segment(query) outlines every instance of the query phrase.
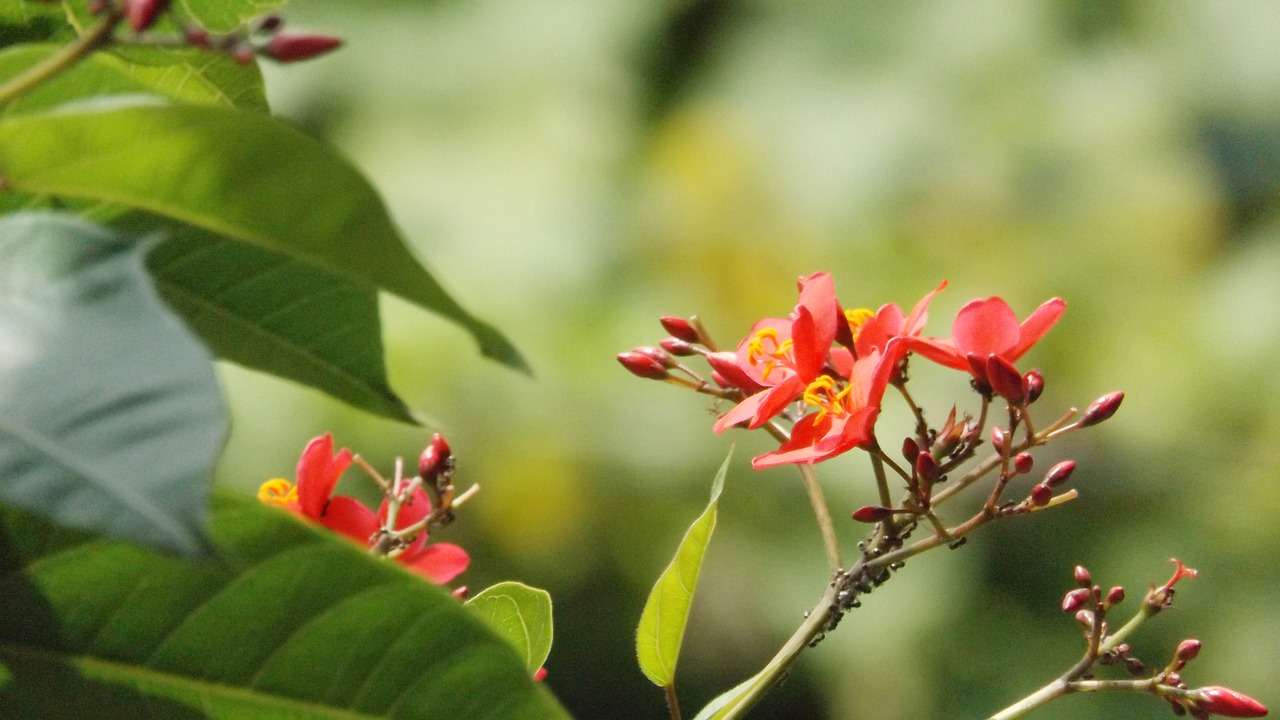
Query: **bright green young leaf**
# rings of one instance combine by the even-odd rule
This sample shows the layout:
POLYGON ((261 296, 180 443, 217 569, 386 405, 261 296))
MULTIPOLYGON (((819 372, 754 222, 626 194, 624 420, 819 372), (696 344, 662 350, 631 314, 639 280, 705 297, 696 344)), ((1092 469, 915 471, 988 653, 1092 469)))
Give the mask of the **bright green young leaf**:
POLYGON ((60 523, 187 554, 198 554, 206 548, 202 536, 210 477, 227 425, 209 354, 156 294, 143 265, 147 244, 123 238, 64 214, 25 213, 0 219, 0 500, 36 511, 60 523))
POLYGON ((507 581, 491 586, 469 600, 466 604, 496 632, 510 643, 524 660, 526 669, 532 674, 542 667, 551 649, 553 633, 551 596, 544 590, 530 587, 519 582, 507 581))
POLYGON ((284 5, 286 0, 179 0, 173 4, 180 7, 186 14, 200 22, 203 27, 213 31, 223 32, 234 29, 248 20, 256 18, 284 5))
POLYGON ((305 265, 289 256, 217 236, 198 228, 159 220, 153 216, 134 213, 114 223, 118 228, 160 228, 167 238, 151 251, 146 263, 162 296, 219 358, 311 386, 353 406, 402 422, 416 422, 403 401, 390 389, 386 375, 376 288, 305 265))
POLYGON ((60 528, 18 511, 0 510, 0 660, 9 681, 0 680, 0 716, 27 718, 125 718, 393 720, 551 720, 568 717, 545 687, 532 681, 520 657, 456 599, 390 560, 372 556, 339 536, 303 523, 282 510, 224 491, 215 494, 210 529, 217 558, 198 563, 60 528))
POLYGON ((714 480, 709 505, 687 531, 672 561, 659 578, 648 597, 637 630, 637 652, 640 668, 649 679, 660 687, 670 686, 674 681, 677 662, 705 551, 716 523, 718 500, 722 490, 730 459, 726 457, 714 480))
POLYGON ((149 105, 101 110, 66 111, 8 119, 0 124, 0 174, 14 191, 113 201, 166 216, 228 237, 292 256, 318 269, 386 290, 460 323, 476 337, 484 354, 519 368, 526 367, 516 350, 492 327, 474 318, 447 294, 407 248, 378 195, 358 171, 325 144, 273 118, 210 107, 149 105))
MULTIPOLYGON (((223 106, 263 112, 268 111, 264 85, 258 66, 238 64, 224 54, 194 49, 135 48, 130 51, 127 58, 120 54, 109 52, 93 53, 71 68, 55 76, 28 93, 0 107, 0 116, 27 114, 73 101, 105 95, 146 94, 161 95, 183 103, 223 106)), ((61 48, 59 44, 16 45, 0 52, 0 82, 15 76, 46 58, 61 48)))

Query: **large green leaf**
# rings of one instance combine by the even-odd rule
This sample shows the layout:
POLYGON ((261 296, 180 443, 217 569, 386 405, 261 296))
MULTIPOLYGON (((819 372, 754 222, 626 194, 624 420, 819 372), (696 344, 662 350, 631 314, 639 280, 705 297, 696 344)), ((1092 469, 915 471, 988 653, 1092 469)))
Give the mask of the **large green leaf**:
POLYGON ((553 638, 552 603, 550 595, 544 590, 533 588, 518 582, 506 581, 487 588, 469 600, 466 604, 496 632, 507 640, 524 660, 526 669, 532 674, 542 667, 550 651, 553 638))
MULTIPOLYGON (((70 101, 112 94, 156 94, 187 103, 213 105, 265 112, 267 108, 264 85, 257 65, 239 65, 224 54, 194 49, 137 48, 127 57, 112 52, 97 52, 43 83, 35 89, 0 108, 0 114, 7 116, 50 108, 70 101)), ((50 56, 62 46, 55 44, 11 46, 0 53, 0 82, 15 76, 50 56)))
POLYGON ((74 31, 67 25, 64 11, 60 4, 39 2, 33 2, 29 0, 0 0, 0 47, 22 42, 35 42, 47 40, 57 37, 74 37, 74 31))
POLYGON ((391 561, 371 555, 331 532, 305 525, 283 511, 225 491, 215 495, 210 529, 218 559, 214 562, 196 563, 54 527, 16 510, 0 513, 0 690, 0 715, 27 718, 273 718, 511 720, 540 720, 568 717, 543 686, 533 683, 520 657, 456 599, 391 561))
POLYGON ((147 244, 121 238, 70 216, 51 213, 25 213, 0 219, 0 499, 44 514, 58 522, 189 554, 205 548, 201 535, 212 468, 222 444, 226 422, 209 354, 156 295, 143 265, 147 244))
POLYGON ((384 289, 460 323, 475 335, 485 354, 517 367, 525 367, 518 353, 496 330, 472 316, 450 297, 407 248, 377 194, 360 173, 325 144, 275 119, 211 107, 140 106, 102 110, 66 111, 0 121, 0 173, 12 190, 114 201, 159 214, 232 238, 290 255, 316 268, 384 289))
POLYGON ((285 0, 180 0, 174 4, 181 8, 186 14, 195 19, 208 29, 221 32, 233 29, 248 20, 264 14, 285 4, 285 0))
POLYGON ((649 679, 661 688, 673 686, 679 653, 707 545, 716 524, 718 503, 732 452, 714 478, 709 505, 689 528, 681 542, 673 559, 655 584, 646 602, 637 631, 637 654, 640 668, 649 679))
MULTIPOLYGON (((147 263, 161 294, 218 357, 317 388, 353 406, 397 420, 415 422, 402 400, 390 389, 386 376, 376 289, 303 264, 289 256, 217 236, 200 229, 173 223, 162 223, 167 238, 150 253, 147 263)), ((156 227, 153 217, 134 214, 117 221, 117 227, 156 227)))

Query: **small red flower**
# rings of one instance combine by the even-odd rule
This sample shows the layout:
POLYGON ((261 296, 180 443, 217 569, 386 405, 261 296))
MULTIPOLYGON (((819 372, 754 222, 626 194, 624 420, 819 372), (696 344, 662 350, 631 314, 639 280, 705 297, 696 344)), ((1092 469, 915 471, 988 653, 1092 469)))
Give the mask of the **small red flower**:
POLYGON ((1026 353, 1057 321, 1065 310, 1065 302, 1057 297, 1045 302, 1021 323, 1006 302, 998 297, 972 300, 961 308, 952 326, 951 339, 929 338, 912 339, 908 348, 940 364, 973 374, 982 384, 987 382, 986 366, 989 356, 994 356, 1011 365, 1026 353))
POLYGON ((283 479, 272 479, 262 485, 258 497, 264 502, 284 507, 343 535, 365 544, 378 529, 379 523, 373 511, 354 498, 332 495, 340 476, 352 463, 352 454, 345 448, 334 455, 332 435, 327 434, 310 440, 299 459, 296 470, 296 486, 283 479))
POLYGON ((799 301, 788 319, 767 318, 755 323, 750 334, 739 344, 734 364, 753 386, 764 388, 752 394, 719 419, 714 427, 716 434, 745 421, 749 430, 759 427, 802 396, 808 386, 824 374, 832 346, 843 318, 829 273, 817 273, 800 281, 801 289, 799 301))

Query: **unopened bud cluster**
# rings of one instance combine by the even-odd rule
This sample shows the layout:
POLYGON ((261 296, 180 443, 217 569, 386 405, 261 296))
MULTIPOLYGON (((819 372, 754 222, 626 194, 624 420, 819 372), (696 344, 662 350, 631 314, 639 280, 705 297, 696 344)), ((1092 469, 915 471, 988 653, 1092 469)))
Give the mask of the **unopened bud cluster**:
MULTIPOLYGON (((183 28, 180 44, 223 53, 243 64, 251 62, 256 55, 280 62, 292 62, 309 60, 341 47, 342 42, 339 38, 318 34, 283 31, 284 21, 280 15, 272 13, 260 18, 244 29, 226 34, 215 35, 196 25, 188 25, 183 28)), ((116 19, 122 19, 136 34, 153 29, 158 21, 171 9, 171 0, 94 0, 90 6, 90 13, 99 15, 111 12, 116 19)))

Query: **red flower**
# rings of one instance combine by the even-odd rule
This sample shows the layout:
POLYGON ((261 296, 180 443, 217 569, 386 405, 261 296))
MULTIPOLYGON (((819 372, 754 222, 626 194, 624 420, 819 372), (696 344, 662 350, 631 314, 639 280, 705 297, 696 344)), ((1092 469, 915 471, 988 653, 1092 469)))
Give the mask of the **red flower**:
POLYGON ((878 350, 883 353, 891 339, 897 337, 915 337, 921 333, 927 319, 927 307, 934 296, 948 285, 944 279, 936 288, 921 299, 905 318, 898 305, 892 303, 884 305, 872 316, 857 327, 854 346, 855 355, 863 358, 873 350, 878 350))
POLYGON ((874 427, 886 387, 905 349, 898 339, 890 339, 883 354, 877 350, 857 359, 847 373, 848 383, 838 391, 830 376, 823 376, 810 385, 803 395, 804 401, 816 410, 797 421, 788 440, 775 451, 754 458, 752 464, 756 469, 791 463, 814 463, 823 461, 858 447, 869 447, 875 443, 874 427))
MULTIPOLYGON (((425 527, 395 559, 437 584, 446 584, 466 570, 469 564, 469 556, 464 549, 457 545, 446 543, 427 544, 429 534, 425 527)), ((395 530, 402 530, 429 517, 432 511, 431 502, 426 492, 420 487, 414 490, 408 501, 400 506, 396 519, 395 530)), ((389 503, 383 501, 376 518, 380 526, 386 525, 389 503)))
POLYGON ((1015 314, 1005 301, 998 297, 983 299, 976 299, 962 307, 953 323, 951 339, 921 338, 909 340, 909 348, 940 364, 973 374, 982 384, 987 382, 986 366, 990 356, 994 356, 1010 364, 1014 363, 1056 323, 1065 309, 1065 301, 1054 297, 1040 306, 1019 325, 1015 314))
POLYGON ((332 435, 326 434, 310 441, 302 453, 296 468, 296 486, 280 478, 269 480, 260 487, 259 498, 264 502, 281 506, 366 545, 380 526, 374 512, 357 500, 346 496, 331 496, 341 475, 352 463, 352 454, 345 448, 334 455, 332 435))
POLYGON ((739 344, 734 364, 752 384, 764 388, 746 398, 717 421, 713 429, 718 433, 745 421, 749 430, 757 428, 779 413, 802 395, 810 384, 822 376, 843 317, 829 273, 817 273, 800 280, 801 291, 798 303, 788 319, 767 318, 756 323, 750 335, 739 344))

